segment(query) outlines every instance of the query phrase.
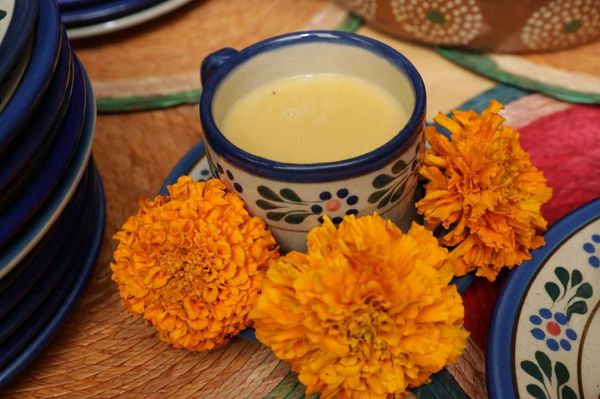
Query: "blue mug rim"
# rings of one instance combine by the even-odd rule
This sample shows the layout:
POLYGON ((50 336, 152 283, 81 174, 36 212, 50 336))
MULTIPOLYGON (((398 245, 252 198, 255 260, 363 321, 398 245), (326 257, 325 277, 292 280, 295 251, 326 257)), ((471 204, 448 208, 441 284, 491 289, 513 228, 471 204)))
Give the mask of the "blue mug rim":
POLYGON ((201 123, 204 129, 204 137, 210 147, 229 162, 252 174, 276 180, 291 182, 318 182, 338 180, 370 173, 387 165, 405 151, 406 147, 412 144, 422 129, 425 117, 426 101, 426 94, 423 80, 414 65, 403 55, 391 47, 374 39, 354 33, 322 30, 313 30, 290 33, 270 38, 256 43, 230 56, 206 81, 202 91, 199 107, 201 123), (312 43, 316 42, 340 44, 359 47, 382 57, 403 72, 411 84, 415 99, 413 111, 407 123, 392 139, 376 149, 356 157, 333 162, 313 163, 286 163, 267 159, 250 153, 238 147, 227 139, 217 127, 212 114, 212 105, 214 94, 229 73, 249 59, 259 54, 290 45, 312 43))

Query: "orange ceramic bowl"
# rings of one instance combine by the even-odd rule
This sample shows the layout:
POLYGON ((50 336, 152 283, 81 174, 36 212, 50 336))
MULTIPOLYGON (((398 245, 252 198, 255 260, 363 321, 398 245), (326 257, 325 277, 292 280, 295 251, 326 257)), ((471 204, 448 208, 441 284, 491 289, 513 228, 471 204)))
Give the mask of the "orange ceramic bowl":
POLYGON ((520 52, 549 51, 576 46, 600 38, 600 0, 390 0, 338 0, 348 9, 363 18, 370 24, 402 38, 433 44, 447 46, 459 46, 471 49, 493 52, 520 52))

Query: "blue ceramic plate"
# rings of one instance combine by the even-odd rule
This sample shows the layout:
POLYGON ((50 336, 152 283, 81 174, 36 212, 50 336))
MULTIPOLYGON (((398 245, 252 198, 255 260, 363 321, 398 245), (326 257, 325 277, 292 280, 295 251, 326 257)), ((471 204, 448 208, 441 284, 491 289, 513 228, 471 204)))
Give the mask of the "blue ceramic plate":
POLYGON ((157 18, 185 5, 194 0, 164 0, 156 5, 126 16, 104 22, 78 27, 68 29, 68 35, 70 39, 78 39, 102 35, 126 29, 146 22, 157 18))
POLYGON ((87 7, 101 2, 105 0, 58 0, 58 3, 62 11, 64 9, 78 8, 87 7))
MULTIPOLYGON (((44 155, 36 152, 44 141, 52 141, 52 128, 56 121, 61 122, 68 108, 73 84, 73 66, 71 54, 67 39, 64 38, 58 65, 47 92, 37 108, 35 115, 29 123, 10 145, 10 150, 0 160, 0 192, 3 192, 0 202, 6 201, 7 197, 8 184, 18 175, 23 180, 23 169, 26 165, 31 168, 31 162, 44 159, 44 155), (35 152, 35 159, 32 158, 35 152)), ((15 185, 13 181, 10 188, 14 189, 15 185)))
POLYGON ((99 176, 96 173, 96 184, 93 220, 90 224, 82 245, 77 250, 76 259, 69 267, 61 282, 55 289, 52 294, 21 328, 0 348, 0 354, 5 362, 0 370, 0 387, 5 386, 36 357, 55 335, 75 306, 77 299, 81 296, 94 269, 99 253, 103 237, 105 218, 105 210, 104 193, 99 176), (10 359, 7 363, 5 359, 10 359))
MULTIPOLYGON (((58 255, 63 256, 70 250, 62 244, 67 239, 71 246, 71 239, 78 239, 77 231, 82 228, 80 217, 81 211, 84 207, 83 201, 87 195, 87 191, 90 186, 89 182, 91 178, 88 170, 79 185, 75 194, 57 221, 38 244, 4 279, 0 280, 0 319, 4 328, 4 316, 27 294, 45 272, 49 265, 57 261, 58 255)), ((1 336, 5 331, 0 331, 1 336)))
MULTIPOLYGON (((31 289, 25 296, 20 292, 16 292, 21 298, 15 302, 15 298, 8 298, 7 302, 2 303, 10 306, 4 306, 4 311, 9 310, 0 317, 0 349, 8 338, 14 342, 13 333, 22 326, 25 321, 29 319, 56 288, 60 285, 67 270, 74 264, 78 263, 76 256, 77 252, 88 245, 85 236, 93 221, 93 214, 97 213, 95 201, 89 199, 94 198, 95 184, 88 185, 88 178, 93 178, 93 171, 88 170, 79 186, 84 186, 83 190, 87 189, 92 193, 84 192, 84 205, 78 215, 72 215, 80 222, 68 232, 63 231, 61 237, 56 237, 51 246, 57 247, 53 257, 51 253, 45 254, 40 254, 33 271, 33 275, 38 274, 38 269, 42 270, 42 276, 33 285, 21 278, 21 284, 22 289, 31 289), (40 255, 50 255, 47 259, 40 255)), ((0 366, 12 357, 0 350, 0 366)), ((17 350, 12 343, 7 349, 11 351, 17 350)), ((24 339, 23 334, 18 332, 19 340, 24 339)), ((30 329, 29 324, 24 329, 30 329)))
POLYGON ((532 259, 512 271, 501 292, 495 307, 490 328, 486 367, 489 394, 492 399, 531 398, 545 399, 600 398, 600 198, 569 215, 553 226, 545 235, 546 246, 535 251, 532 259))
POLYGON ((27 184, 25 191, 11 204, 3 204, 0 216, 0 247, 4 246, 36 212, 43 204, 45 200, 59 183, 62 176, 69 166, 72 158, 76 152, 84 126, 85 120, 86 105, 85 98, 86 98, 83 78, 80 72, 76 72, 75 87, 67 115, 63 121, 60 131, 40 169, 27 184))
POLYGON ((40 2, 40 10, 38 14, 36 30, 32 56, 20 84, 0 115, 0 155, 4 152, 9 144, 26 124, 36 106, 43 96, 50 82, 52 74, 58 61, 61 29, 58 11, 55 2, 45 0, 40 2))
POLYGON ((24 48, 16 61, 13 65, 12 68, 8 74, 0 84, 0 114, 1 114, 6 103, 8 103, 12 96, 16 91, 21 81, 29 63, 32 54, 34 38, 32 34, 24 46, 24 48))
POLYGON ((130 15, 158 4, 166 0, 113 0, 99 3, 91 6, 72 9, 66 9, 61 12, 61 18, 66 27, 70 28, 100 23, 130 15))
MULTIPOLYGON (((0 248, 0 278, 2 278, 24 258, 31 249, 35 246, 56 220, 73 194, 84 172, 90 156, 96 117, 95 102, 90 84, 85 72, 77 61, 76 66, 80 69, 84 79, 86 89, 86 103, 90 105, 86 109, 84 131, 80 140, 78 149, 67 170, 61 179, 60 183, 45 202, 43 206, 9 243, 10 244, 0 248)), ((75 80, 79 79, 79 71, 76 67, 75 80)))
POLYGON ((33 30, 39 6, 39 0, 0 0, 0 82, 3 82, 6 77, 13 68, 13 66, 22 52, 33 30))

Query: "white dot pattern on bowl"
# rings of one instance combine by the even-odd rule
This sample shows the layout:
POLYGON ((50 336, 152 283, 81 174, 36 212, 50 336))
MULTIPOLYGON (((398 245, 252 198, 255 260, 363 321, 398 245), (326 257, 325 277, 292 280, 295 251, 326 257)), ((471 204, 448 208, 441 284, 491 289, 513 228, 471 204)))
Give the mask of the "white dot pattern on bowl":
POLYGON ((375 14, 377 7, 377 0, 341 0, 341 4, 342 3, 356 14, 365 19, 370 20, 375 14))
POLYGON ((480 10, 475 0, 425 0, 421 1, 407 0, 391 0, 391 6, 396 20, 403 29, 418 39, 433 43, 450 45, 467 44, 480 34, 483 28, 482 17, 480 10))
POLYGON ((596 0, 555 0, 532 13, 521 33, 521 39, 531 50, 546 50, 570 46, 591 40, 597 35, 600 28, 600 3, 596 0))

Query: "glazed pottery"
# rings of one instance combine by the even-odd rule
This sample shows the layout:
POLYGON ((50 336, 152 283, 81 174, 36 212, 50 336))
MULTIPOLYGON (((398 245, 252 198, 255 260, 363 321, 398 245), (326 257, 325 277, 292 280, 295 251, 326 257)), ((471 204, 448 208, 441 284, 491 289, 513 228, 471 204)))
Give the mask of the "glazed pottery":
POLYGON ((18 58, 12 67, 12 69, 8 74, 4 81, 0 82, 0 114, 10 99, 18 87, 22 79, 30 60, 33 46, 33 37, 30 37, 18 58))
POLYGON ((65 172, 69 167, 84 168, 87 161, 87 157, 81 159, 81 164, 71 162, 77 151, 88 154, 92 134, 88 134, 87 140, 80 140, 84 128, 86 108, 91 106, 86 100, 86 95, 81 73, 77 71, 76 85, 69 109, 51 149, 38 174, 32 176, 25 189, 12 203, 2 206, 6 211, 0 214, 0 247, 4 246, 9 240, 19 232, 21 227, 32 217, 34 217, 37 210, 42 207, 46 199, 61 181, 65 172))
POLYGON ((58 3, 61 9, 79 8, 88 6, 100 3, 105 0, 58 0, 58 3))
MULTIPOLYGON (((58 256, 38 259, 38 265, 41 270, 47 269, 43 276, 36 281, 31 289, 10 307, 7 312, 0 317, 0 322, 3 326, 0 330, 0 349, 11 336, 39 307, 61 281, 67 270, 71 268, 76 261, 75 254, 82 244, 88 245, 88 241, 83 241, 85 237, 85 232, 92 228, 93 214, 97 213, 94 195, 86 192, 86 198, 82 199, 88 203, 76 217, 79 222, 69 233, 70 239, 61 238, 52 243, 60 248, 58 256), (45 268, 43 263, 51 263, 50 267, 45 268)), ((86 176, 84 175, 80 186, 86 186, 86 176)), ((95 183, 89 185, 88 190, 94 192, 95 183)), ((94 180, 93 171, 86 174, 94 180)), ((0 368, 2 364, 3 357, 0 353, 0 368)), ((16 349, 11 347, 12 352, 16 349)))
POLYGON ((487 358, 488 391, 491 399, 532 398, 563 399, 576 398, 600 398, 600 198, 574 212, 553 226, 545 235, 546 246, 533 252, 533 259, 516 268, 511 274, 496 304, 491 324, 487 358))
POLYGON ((63 212, 44 237, 13 270, 0 280, 0 320, 24 297, 29 293, 31 289, 44 274, 53 260, 64 256, 67 247, 61 244, 63 237, 68 236, 77 237, 72 232, 77 230, 81 224, 80 214, 88 207, 84 202, 89 186, 89 179, 84 176, 76 191, 63 212))
POLYGON ((15 92, 5 105, 0 115, 0 156, 10 143, 26 124, 36 107, 42 99, 51 80, 52 75, 58 62, 61 42, 60 38, 61 30, 58 11, 56 5, 53 1, 41 1, 34 37, 32 55, 19 85, 15 92))
POLYGON ((2 56, 0 59, 0 84, 5 81, 10 72, 14 70, 14 65, 19 57, 22 53, 33 32, 39 5, 39 0, 0 0, 0 53, 2 56))
POLYGON ((71 95, 73 84, 73 66, 70 47, 65 36, 63 43, 59 63, 50 84, 33 117, 11 144, 10 149, 0 160, 0 189, 3 193, 0 199, 0 206, 11 202, 11 197, 15 196, 31 177, 36 165, 42 162, 55 137, 70 104, 71 95))
POLYGON ((93 181, 93 189, 86 200, 91 212, 91 218, 84 230, 79 245, 72 246, 72 256, 64 274, 51 293, 18 330, 14 332, 0 348, 0 387, 4 387, 37 356, 52 339, 73 310, 77 300, 82 294, 94 270, 101 246, 104 231, 105 219, 105 201, 102 183, 91 161, 88 168, 93 181))
MULTIPOLYGON (((85 107, 84 124, 83 131, 72 159, 62 176, 59 183, 52 191, 37 211, 26 224, 8 244, 0 248, 0 278, 2 278, 19 263, 40 240, 60 215, 74 192, 86 168, 91 152, 96 116, 95 102, 91 88, 84 71, 78 61, 75 69, 76 79, 81 81, 82 74, 85 96, 85 103, 90 106, 85 107)), ((12 236, 16 233, 1 225, 0 230, 7 236, 12 236)), ((14 220, 14 216, 6 216, 7 220, 14 220)), ((18 205, 20 210, 23 205, 18 205)))
POLYGON ((0 0, 0 75, 5 65, 6 55, 18 48, 16 60, 9 68, 11 72, 0 84, 0 387, 4 386, 36 356, 52 338, 70 313, 90 278, 98 257, 104 232, 105 208, 103 188, 90 157, 97 112, 89 78, 73 52, 60 21, 56 1, 0 0), (22 13, 29 6, 33 12, 31 30, 27 25, 22 13), (10 32, 22 33, 23 37, 7 42, 10 32), (2 22, 10 19, 8 30, 2 22))
POLYGON ((307 231, 322 223, 325 214, 338 224, 345 215, 366 215, 375 212, 405 226, 410 219, 409 215, 414 208, 414 193, 424 148, 422 129, 425 112, 425 90, 419 73, 405 57, 391 48, 375 40, 355 34, 330 31, 308 31, 289 34, 265 40, 238 52, 232 49, 223 49, 207 57, 202 64, 203 91, 200 102, 200 113, 211 170, 245 201, 251 213, 263 218, 272 230, 283 250, 304 249, 307 231), (411 115, 406 125, 398 127, 398 133, 383 146, 354 158, 334 162, 307 164, 282 163, 258 157, 239 148, 226 139, 219 129, 226 111, 235 100, 255 87, 272 80, 295 76, 321 73, 347 74, 359 77, 386 88, 402 102, 411 115))
MULTIPOLYGON (((126 15, 122 15, 118 17, 114 16, 103 22, 87 23, 84 25, 73 27, 69 27, 68 32, 69 38, 76 39, 97 36, 125 29, 131 27, 136 26, 164 15, 192 1, 193 0, 164 0, 157 3, 148 4, 148 6, 126 15)), ((96 3, 100 2, 96 0, 92 0, 96 3)), ((68 10, 72 10, 70 6, 68 10)))
POLYGON ((510 0, 337 0, 343 5, 373 25, 399 37, 437 45, 450 46, 461 46, 471 49, 498 52, 516 52, 547 51, 576 46, 600 38, 600 6, 597 0, 532 0, 515 2, 510 0))
POLYGON ((103 1, 98 3, 83 7, 71 9, 61 10, 61 18, 64 25, 68 28, 89 25, 113 20, 125 16, 130 15, 160 3, 165 0, 114 0, 112 1, 103 1))

